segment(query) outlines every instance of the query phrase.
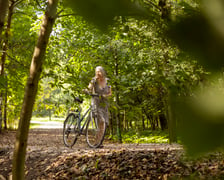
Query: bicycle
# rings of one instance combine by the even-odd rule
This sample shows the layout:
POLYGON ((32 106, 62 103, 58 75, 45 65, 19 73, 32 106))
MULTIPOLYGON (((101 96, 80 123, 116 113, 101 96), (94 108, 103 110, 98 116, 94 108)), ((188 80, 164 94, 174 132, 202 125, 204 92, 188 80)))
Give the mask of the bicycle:
MULTIPOLYGON (((78 108, 74 111, 69 113, 64 122, 63 131, 63 139, 65 146, 70 147, 72 148, 75 143, 80 135, 85 135, 87 144, 92 148, 98 148, 102 143, 103 142, 106 130, 106 124, 105 120, 101 115, 97 113, 97 106, 91 103, 89 108, 85 111, 83 115, 81 114, 82 110, 81 105, 83 101, 76 97, 74 101, 79 103, 79 108, 78 108)), ((99 95, 95 94, 88 94, 94 98, 95 97, 99 97, 99 95)))

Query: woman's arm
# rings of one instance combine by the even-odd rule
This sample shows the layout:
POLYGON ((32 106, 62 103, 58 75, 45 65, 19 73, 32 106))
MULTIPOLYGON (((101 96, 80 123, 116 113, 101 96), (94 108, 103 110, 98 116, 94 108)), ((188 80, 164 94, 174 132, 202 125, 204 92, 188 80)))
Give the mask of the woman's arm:
POLYGON ((107 94, 106 94, 101 95, 105 98, 106 98, 112 95, 112 91, 111 86, 107 87, 109 88, 109 90, 107 94))
POLYGON ((95 87, 96 81, 93 79, 92 79, 89 84, 88 87, 89 92, 93 93, 94 95, 95 91, 95 87))
POLYGON ((109 91, 108 96, 111 96, 112 94, 112 89, 110 85, 109 87, 109 91))

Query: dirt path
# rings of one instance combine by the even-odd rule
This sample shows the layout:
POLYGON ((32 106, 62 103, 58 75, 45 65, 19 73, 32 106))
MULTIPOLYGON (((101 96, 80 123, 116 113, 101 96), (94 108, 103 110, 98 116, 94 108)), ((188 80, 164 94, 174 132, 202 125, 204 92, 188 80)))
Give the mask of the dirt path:
MULTIPOLYGON (((112 143, 107 140, 105 140, 103 148, 95 149, 90 149, 87 145, 84 137, 80 138, 72 149, 65 147, 62 140, 62 129, 33 129, 35 130, 30 130, 26 158, 26 179, 30 180, 33 179, 165 179, 175 176, 176 177, 187 177, 196 172, 195 176, 202 177, 208 174, 213 177, 217 175, 217 170, 219 173, 219 178, 222 174, 220 168, 224 166, 224 161, 215 161, 218 158, 222 158, 222 154, 216 155, 214 163, 210 162, 209 167, 212 167, 209 172, 207 165, 203 160, 204 166, 200 166, 195 162, 183 162, 183 151, 181 145, 155 144, 120 144, 112 143), (211 174, 214 170, 215 175, 211 174)), ((5 132, 0 135, 0 179, 7 179, 11 176, 12 160, 13 149, 15 138, 15 132, 5 132)))

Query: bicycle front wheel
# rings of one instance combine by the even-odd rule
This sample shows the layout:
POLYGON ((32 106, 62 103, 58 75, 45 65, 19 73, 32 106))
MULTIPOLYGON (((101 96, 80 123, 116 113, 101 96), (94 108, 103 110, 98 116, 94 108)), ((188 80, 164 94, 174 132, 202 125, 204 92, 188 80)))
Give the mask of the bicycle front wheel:
POLYGON ((79 133, 78 122, 78 118, 74 113, 70 113, 67 117, 65 121, 64 120, 63 133, 63 139, 65 146, 70 147, 71 147, 76 143, 79 133))
POLYGON ((93 113, 90 113, 90 114, 86 129, 87 129, 86 133, 86 137, 87 143, 90 147, 95 148, 99 147, 102 143, 105 135, 106 130, 106 126, 105 119, 101 116, 94 116, 93 113))

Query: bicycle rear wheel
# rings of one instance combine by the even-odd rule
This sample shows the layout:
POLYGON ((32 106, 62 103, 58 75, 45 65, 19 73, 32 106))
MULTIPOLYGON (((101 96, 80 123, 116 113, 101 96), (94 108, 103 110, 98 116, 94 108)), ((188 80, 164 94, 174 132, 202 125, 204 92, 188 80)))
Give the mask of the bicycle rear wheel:
POLYGON ((106 124, 104 118, 98 115, 99 116, 94 116, 93 113, 90 113, 90 114, 86 129, 87 129, 86 133, 86 137, 87 143, 90 147, 95 148, 99 147, 102 143, 103 142, 106 130, 106 124))
POLYGON ((78 122, 78 118, 74 113, 70 113, 67 117, 65 121, 64 120, 63 133, 63 139, 65 146, 70 147, 71 147, 76 143, 79 133, 78 122))

